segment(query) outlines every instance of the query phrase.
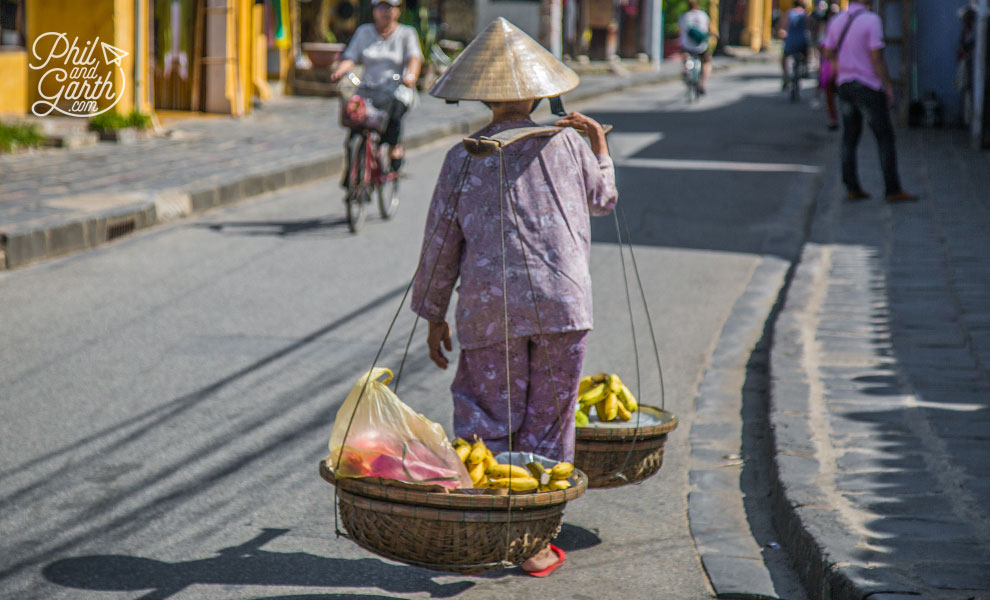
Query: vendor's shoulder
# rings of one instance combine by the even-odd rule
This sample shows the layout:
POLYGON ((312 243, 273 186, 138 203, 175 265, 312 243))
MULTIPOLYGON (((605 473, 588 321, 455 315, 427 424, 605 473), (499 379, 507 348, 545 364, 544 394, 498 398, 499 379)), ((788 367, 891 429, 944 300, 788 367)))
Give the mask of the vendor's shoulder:
POLYGON ((552 140, 569 148, 577 152, 582 152, 586 150, 590 152, 590 148, 581 134, 575 129, 571 127, 564 127, 562 131, 553 137, 552 140))
POLYGON ((468 155, 465 147, 462 141, 459 141, 449 149, 445 156, 445 165, 457 161, 463 161, 468 155))

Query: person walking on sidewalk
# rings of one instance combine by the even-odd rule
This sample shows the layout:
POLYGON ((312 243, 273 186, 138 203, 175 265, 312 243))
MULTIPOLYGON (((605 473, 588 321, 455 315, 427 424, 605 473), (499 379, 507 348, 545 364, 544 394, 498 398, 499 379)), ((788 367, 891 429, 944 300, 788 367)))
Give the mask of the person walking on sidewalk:
POLYGON ((864 115, 877 141, 885 185, 885 200, 890 203, 913 201, 917 198, 903 190, 898 173, 894 131, 889 111, 894 103, 894 89, 887 70, 883 55, 883 26, 879 16, 869 11, 867 7, 869 0, 851 0, 849 9, 831 20, 823 47, 827 58, 836 62, 838 91, 843 132, 841 149, 842 177, 847 190, 847 197, 851 202, 869 198, 859 182, 857 166, 857 147, 861 137, 864 115))
MULTIPOLYGON (((601 124, 579 113, 571 113, 555 124, 563 129, 547 137, 528 137, 504 146, 504 169, 497 152, 483 157, 470 156, 463 144, 457 144, 446 155, 429 208, 420 260, 412 290, 412 309, 429 323, 427 342, 430 357, 440 369, 449 366, 443 350, 452 350, 451 329, 445 316, 457 282, 456 326, 461 349, 451 390, 454 407, 454 433, 467 440, 476 434, 494 451, 529 451, 557 461, 573 461, 575 438, 575 403, 592 317, 590 263, 590 216, 609 215, 617 201, 614 170, 601 124)), ((580 78, 530 37, 500 17, 485 29, 459 56, 429 92, 448 101, 481 100, 492 111, 492 121, 470 137, 475 138, 538 126, 529 118, 537 100, 557 97, 577 86, 580 78)), ((563 553, 546 549, 521 566, 533 576, 544 576, 563 562, 563 553)))

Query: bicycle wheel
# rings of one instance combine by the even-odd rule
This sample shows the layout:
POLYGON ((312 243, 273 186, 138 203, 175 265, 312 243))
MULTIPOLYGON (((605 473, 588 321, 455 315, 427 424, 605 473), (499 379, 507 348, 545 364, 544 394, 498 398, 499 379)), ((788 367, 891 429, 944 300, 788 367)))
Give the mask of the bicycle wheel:
POLYGON ((348 180, 349 184, 346 200, 346 208, 348 225, 351 233, 358 233, 363 226, 366 216, 365 206, 369 199, 369 185, 365 180, 366 163, 365 158, 366 136, 362 135, 354 135, 349 141, 350 170, 348 180))
POLYGON ((392 171, 388 150, 385 146, 379 146, 379 180, 376 184, 376 191, 381 218, 386 220, 395 214, 399 201, 397 192, 398 186, 398 172, 392 171))

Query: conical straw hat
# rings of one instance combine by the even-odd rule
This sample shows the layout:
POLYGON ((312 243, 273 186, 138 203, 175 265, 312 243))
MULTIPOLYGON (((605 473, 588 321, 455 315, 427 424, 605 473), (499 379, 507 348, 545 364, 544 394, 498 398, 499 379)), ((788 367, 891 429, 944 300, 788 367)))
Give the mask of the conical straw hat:
POLYGON ((500 16, 471 42, 430 89, 430 95, 449 100, 512 101, 558 96, 575 88, 579 83, 579 76, 551 54, 533 39, 500 16))

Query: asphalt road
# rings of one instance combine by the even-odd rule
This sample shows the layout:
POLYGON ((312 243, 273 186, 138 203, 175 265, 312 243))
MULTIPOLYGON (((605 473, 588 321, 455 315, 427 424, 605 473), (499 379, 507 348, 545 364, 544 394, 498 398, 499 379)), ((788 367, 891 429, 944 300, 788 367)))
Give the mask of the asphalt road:
MULTIPOLYGON (((449 139, 410 155, 398 216, 388 223, 370 217, 364 233, 349 235, 335 180, 281 191, 174 225, 147 231, 97 250, 0 276, 0 545, 0 596, 6 598, 149 599, 234 598, 352 599, 409 598, 641 598, 698 599, 712 596, 688 529, 686 499, 690 427, 696 390, 734 303, 747 285, 792 190, 820 157, 816 142, 824 137, 823 116, 781 98, 774 68, 753 66, 720 77, 700 104, 686 106, 680 85, 653 86, 602 98, 582 109, 615 126, 610 142, 617 159, 620 193, 663 359, 666 404, 682 421, 670 436, 661 473, 639 486, 591 492, 568 506, 560 544, 570 551, 568 566, 544 581, 511 570, 480 577, 452 576, 386 562, 335 536, 331 489, 317 474, 337 409, 359 374, 370 366, 415 267, 429 195, 449 139), (796 136, 793 126, 816 132, 796 136)), ((633 353, 614 223, 610 216, 594 221, 593 273, 596 328, 591 338, 585 371, 611 371, 634 380, 633 353)), ((403 374, 401 398, 451 431, 450 371, 430 364, 419 329, 403 374)), ((658 403, 660 394, 641 306, 634 303, 643 369, 642 401, 658 403)), ((405 308, 380 364, 396 367, 413 320, 405 308)))

